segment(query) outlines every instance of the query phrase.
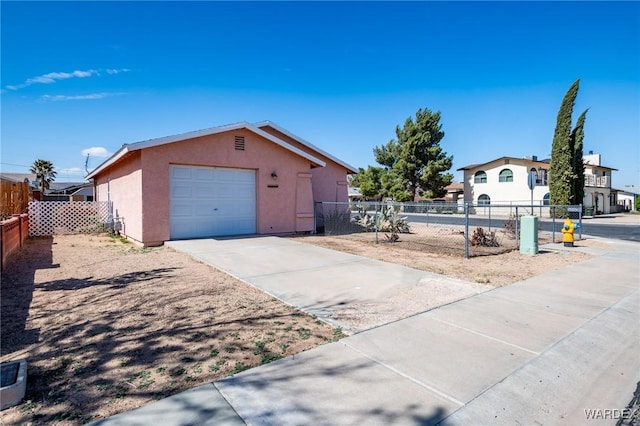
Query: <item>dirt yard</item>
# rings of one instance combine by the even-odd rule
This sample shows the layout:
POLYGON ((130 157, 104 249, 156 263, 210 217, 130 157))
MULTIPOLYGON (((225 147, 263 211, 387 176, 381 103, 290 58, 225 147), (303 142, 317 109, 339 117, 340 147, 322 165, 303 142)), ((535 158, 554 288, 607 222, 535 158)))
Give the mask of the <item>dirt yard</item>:
POLYGON ((41 424, 81 424, 135 408, 153 401, 285 356, 292 355, 342 337, 341 332, 249 286, 167 247, 143 249, 107 236, 60 236, 52 239, 31 239, 2 275, 1 302, 1 361, 28 358, 28 381, 25 403, 1 412, 0 423, 4 425, 41 424))
MULTIPOLYGON (((185 255, 166 247, 143 249, 109 236, 61 236, 51 239, 31 239, 2 275, 1 361, 28 358, 27 394, 24 403, 0 413, 2 424, 81 424, 135 408, 153 401, 282 357, 294 354, 340 338, 343 332, 282 303, 259 291, 185 255)), ((521 255, 517 252, 466 259, 456 256, 409 250, 398 244, 363 242, 344 237, 306 236, 295 240, 405 265, 489 286, 505 285, 591 257, 577 250, 542 251, 538 256, 521 255)), ((576 245, 597 245, 602 243, 586 240, 576 245)))
MULTIPOLYGON (((381 239, 377 244, 371 238, 371 233, 358 233, 343 236, 327 237, 313 236, 293 237, 298 241, 389 262, 401 264, 413 268, 443 275, 474 283, 487 284, 494 287, 511 284, 545 272, 554 270, 591 258, 591 255, 572 248, 556 250, 540 250, 538 255, 533 256, 520 253, 516 250, 494 255, 478 256, 464 259, 459 251, 453 255, 447 247, 438 247, 436 240, 417 251, 416 244, 411 244, 411 239, 414 235, 401 234, 401 242, 389 243, 381 239)), ((608 244, 594 240, 582 240, 575 243, 576 247, 590 247, 611 248, 608 244)), ((549 237, 539 242, 552 242, 549 237)))

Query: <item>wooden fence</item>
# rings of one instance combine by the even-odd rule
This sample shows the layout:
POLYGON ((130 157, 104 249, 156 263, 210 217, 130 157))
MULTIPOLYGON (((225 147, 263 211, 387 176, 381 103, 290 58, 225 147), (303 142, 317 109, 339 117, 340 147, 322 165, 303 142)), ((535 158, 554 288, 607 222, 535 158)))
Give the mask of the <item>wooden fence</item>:
POLYGON ((9 218, 16 214, 27 213, 29 198, 29 185, 25 182, 15 182, 3 180, 0 183, 0 220, 4 220, 9 218))
POLYGON ((0 250, 1 262, 0 269, 4 270, 10 255, 14 252, 22 247, 28 235, 29 225, 28 214, 20 214, 6 220, 0 221, 0 250))

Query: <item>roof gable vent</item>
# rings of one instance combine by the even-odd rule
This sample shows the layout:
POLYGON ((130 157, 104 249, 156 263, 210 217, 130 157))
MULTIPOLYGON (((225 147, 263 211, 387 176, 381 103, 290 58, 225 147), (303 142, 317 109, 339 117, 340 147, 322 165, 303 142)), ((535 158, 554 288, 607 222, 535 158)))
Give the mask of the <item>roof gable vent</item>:
POLYGON ((245 137, 243 136, 235 136, 235 150, 244 151, 245 149, 245 137))

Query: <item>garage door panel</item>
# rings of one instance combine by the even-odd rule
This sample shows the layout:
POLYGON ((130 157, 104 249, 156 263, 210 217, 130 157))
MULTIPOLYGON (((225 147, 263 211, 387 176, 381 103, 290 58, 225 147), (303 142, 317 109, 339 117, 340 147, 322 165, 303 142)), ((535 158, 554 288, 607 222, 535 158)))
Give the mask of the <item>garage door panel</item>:
POLYGON ((181 198, 185 199, 189 198, 189 199, 193 197, 192 187, 181 183, 182 184, 175 184, 171 186, 171 198, 181 198))
POLYGON ((212 187, 216 183, 214 182, 203 183, 197 182, 199 183, 195 183, 192 189, 193 193, 192 198, 199 199, 197 198, 204 199, 216 199, 216 189, 212 187))
POLYGON ((215 172, 215 178, 221 182, 231 182, 238 181, 239 177, 243 175, 243 173, 236 173, 242 171, 235 169, 217 169, 215 172))
POLYGON ((227 183, 225 186, 220 188, 219 193, 220 197, 233 198, 240 200, 245 200, 250 201, 254 199, 255 195, 255 186, 249 186, 243 183, 240 185, 227 183))
POLYGON ((171 171, 170 173, 172 178, 179 179, 191 179, 192 173, 192 169, 188 167, 182 166, 173 166, 171 167, 171 171))
POLYGON ((255 216, 255 209, 253 205, 245 204, 235 204, 230 201, 225 201, 218 203, 217 208, 220 216, 231 219, 234 217, 238 217, 247 218, 247 217, 254 218, 255 216))
POLYGON ((170 166, 170 202, 171 206, 170 231, 172 239, 256 233, 256 198, 255 171, 250 170, 189 166, 170 166))
POLYGON ((174 217, 189 217, 193 215, 193 206, 190 204, 172 204, 171 209, 171 216, 174 217))
POLYGON ((198 180, 210 181, 215 179, 215 173, 213 170, 205 168, 198 168, 193 170, 195 171, 192 173, 193 179, 198 180))
POLYGON ((219 222, 220 227, 223 229, 233 228, 238 230, 237 234, 253 233, 254 222, 251 220, 242 220, 237 218, 235 219, 224 219, 219 222))
POLYGON ((255 182, 255 174, 236 174, 234 177, 235 182, 239 184, 244 183, 251 186, 254 186, 255 182))
POLYGON ((196 218, 209 218, 213 216, 214 214, 213 209, 200 206, 194 206, 193 211, 192 209, 191 217, 196 218))

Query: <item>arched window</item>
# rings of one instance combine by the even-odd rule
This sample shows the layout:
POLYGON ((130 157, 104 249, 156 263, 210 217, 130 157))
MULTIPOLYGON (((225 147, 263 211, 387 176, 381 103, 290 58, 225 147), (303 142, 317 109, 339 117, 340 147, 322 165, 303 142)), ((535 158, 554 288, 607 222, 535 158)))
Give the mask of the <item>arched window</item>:
POLYGON ((513 174, 511 170, 509 169, 503 169, 499 174, 499 182, 513 182, 513 174))
POLYGON ((490 205, 490 198, 487 194, 483 194, 478 197, 478 205, 482 206, 483 205, 490 205))
POLYGON ((549 205, 550 203, 550 193, 546 193, 543 198, 543 205, 549 205))
POLYGON ((487 176, 486 172, 482 171, 479 171, 475 173, 474 178, 474 183, 487 183, 487 176))
POLYGON ((538 174, 537 185, 546 186, 548 185, 548 170, 540 168, 537 172, 538 174))

